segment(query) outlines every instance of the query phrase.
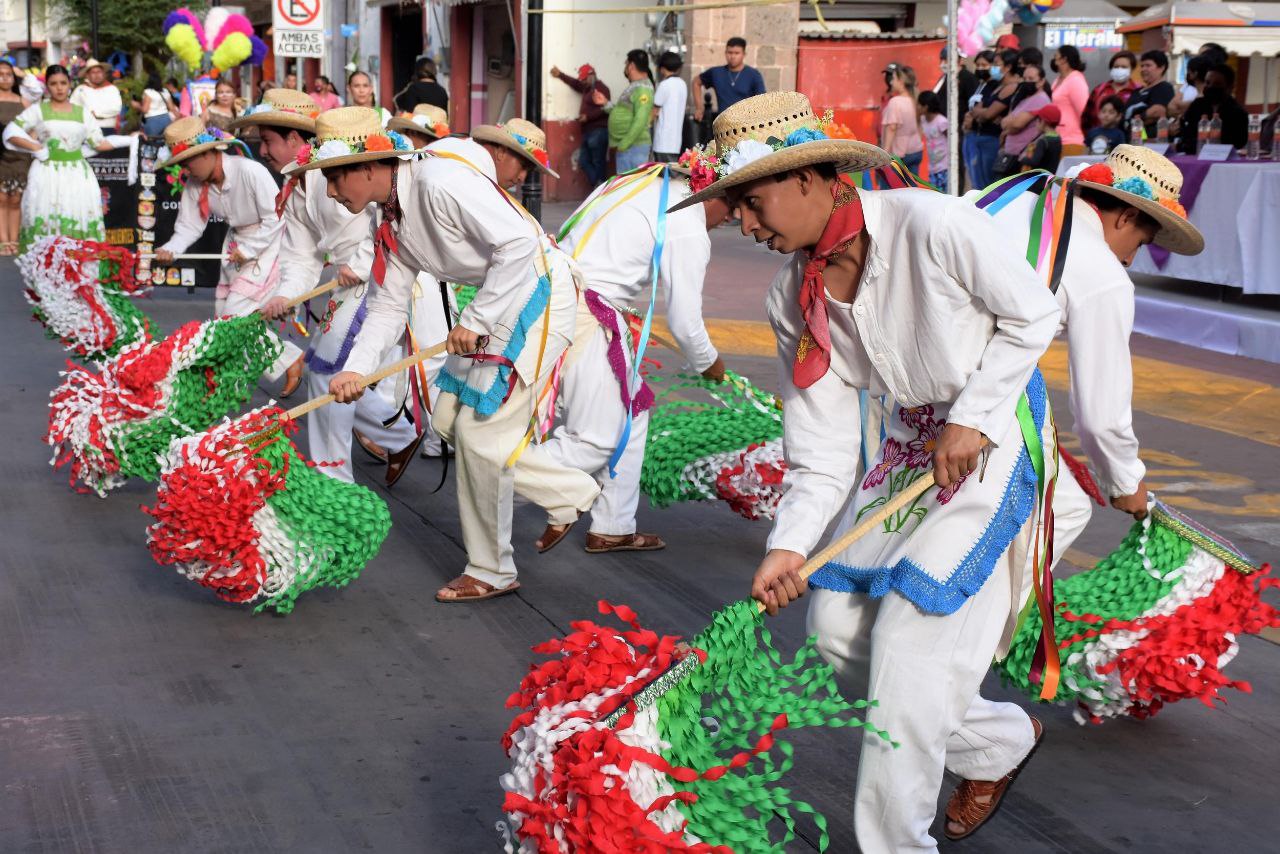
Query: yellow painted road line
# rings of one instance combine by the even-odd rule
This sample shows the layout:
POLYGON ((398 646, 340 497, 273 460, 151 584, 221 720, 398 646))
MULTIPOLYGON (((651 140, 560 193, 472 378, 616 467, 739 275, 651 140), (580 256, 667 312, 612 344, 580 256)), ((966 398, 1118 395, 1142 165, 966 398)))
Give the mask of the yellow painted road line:
MULTIPOLYGON (((1268 384, 1144 357, 1133 357, 1134 385, 1134 410, 1227 434, 1280 448, 1280 388, 1268 384)), ((707 326, 712 342, 725 355, 770 357, 776 355, 776 347, 769 323, 754 321, 707 319, 707 326)), ((1040 362, 1048 386, 1056 390, 1066 390, 1068 386, 1066 345, 1056 340, 1040 362)), ((658 328, 669 334, 664 322, 658 328)))

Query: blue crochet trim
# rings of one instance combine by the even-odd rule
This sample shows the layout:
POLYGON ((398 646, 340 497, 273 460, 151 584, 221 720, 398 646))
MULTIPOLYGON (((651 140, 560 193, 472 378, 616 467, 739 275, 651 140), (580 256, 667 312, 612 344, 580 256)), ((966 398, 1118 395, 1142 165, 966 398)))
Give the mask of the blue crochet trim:
MULTIPOLYGON (((486 416, 496 413, 507 393, 512 367, 498 364, 496 375, 488 390, 483 393, 444 368, 439 373, 435 383, 441 390, 456 395, 462 404, 473 407, 478 414, 486 416)), ((523 350, 530 329, 544 311, 550 299, 551 283, 547 276, 540 276, 534 292, 520 313, 506 347, 501 355, 513 364, 523 350)))
MULTIPOLYGON (((894 567, 867 568, 853 567, 832 561, 824 566, 808 580, 811 587, 849 593, 863 593, 879 599, 893 589, 925 612, 944 615, 953 613, 988 580, 995 565, 1029 518, 1038 498, 1038 485, 1036 471, 1024 442, 1019 458, 1007 483, 1000 505, 978 541, 945 581, 941 584, 912 561, 903 557, 894 567)), ((1047 409, 1047 395, 1043 378, 1038 369, 1033 374, 1025 390, 1036 428, 1043 430, 1047 409)))
POLYGON ((305 355, 305 363, 313 372, 323 374, 336 374, 342 370, 353 348, 356 337, 360 331, 367 316, 367 294, 357 311, 341 346, 338 354, 332 362, 323 359, 315 355, 315 345, 310 346, 305 355))

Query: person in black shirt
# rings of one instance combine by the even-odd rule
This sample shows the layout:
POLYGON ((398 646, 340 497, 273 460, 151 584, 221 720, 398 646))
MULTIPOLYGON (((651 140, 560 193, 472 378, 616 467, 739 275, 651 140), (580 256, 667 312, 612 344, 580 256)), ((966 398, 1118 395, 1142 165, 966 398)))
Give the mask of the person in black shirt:
MULTIPOLYGON (((978 91, 980 83, 978 76, 960 63, 957 70, 958 107, 962 116, 967 111, 971 97, 978 91)), ((941 50, 940 61, 941 75, 939 81, 934 90, 940 100, 941 114, 947 117, 948 103, 948 71, 947 50, 945 46, 941 50)))
POLYGON ((1157 136, 1157 120, 1168 117, 1167 109, 1176 94, 1172 85, 1164 79, 1168 66, 1168 58, 1164 52, 1157 50, 1151 50, 1142 54, 1139 63, 1139 72, 1143 86, 1132 93, 1128 100, 1125 118, 1125 128, 1127 132, 1129 121, 1136 116, 1143 120, 1147 137, 1153 139, 1157 136))
POLYGON ((417 62, 415 69, 415 79, 393 97, 397 111, 410 114, 416 106, 423 103, 430 104, 446 111, 448 110, 448 92, 436 81, 436 67, 434 61, 426 57, 422 57, 417 62))
POLYGON ((1220 142, 1238 149, 1246 147, 1248 135, 1248 113, 1231 94, 1235 84, 1235 72, 1229 65, 1221 64, 1211 69, 1206 76, 1204 93, 1193 102, 1184 115, 1179 136, 1179 150, 1188 154, 1195 154, 1197 147, 1198 124, 1202 117, 1212 118, 1215 112, 1222 123, 1220 142))

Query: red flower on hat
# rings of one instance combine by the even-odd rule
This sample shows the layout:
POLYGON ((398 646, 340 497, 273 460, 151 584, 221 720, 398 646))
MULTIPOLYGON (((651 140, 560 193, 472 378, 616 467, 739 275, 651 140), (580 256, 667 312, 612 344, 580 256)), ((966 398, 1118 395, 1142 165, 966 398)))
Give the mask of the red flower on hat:
POLYGON ((1098 163, 1092 165, 1081 171, 1077 177, 1081 180, 1104 185, 1109 186, 1114 183, 1114 174, 1110 168, 1103 163, 1098 163))
POLYGON ((299 148, 296 158, 297 165, 304 165, 308 163, 311 157, 312 147, 310 144, 305 144, 299 148))
POLYGON ((374 133, 367 136, 365 142, 365 151, 389 151, 394 150, 394 144, 390 138, 384 135, 374 133))
POLYGON ((532 153, 533 157, 543 166, 545 167, 549 165, 549 159, 547 153, 542 150, 534 150, 532 153))

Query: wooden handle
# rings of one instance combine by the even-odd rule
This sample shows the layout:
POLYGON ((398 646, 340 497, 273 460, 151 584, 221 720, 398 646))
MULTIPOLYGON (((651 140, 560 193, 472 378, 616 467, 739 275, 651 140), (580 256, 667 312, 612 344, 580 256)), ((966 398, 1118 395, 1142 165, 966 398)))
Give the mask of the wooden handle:
POLYGON ((302 295, 290 300, 285 303, 285 310, 293 308, 315 297, 322 295, 339 287, 339 281, 335 278, 302 295))
MULTIPOLYGON (((359 388, 364 388, 445 351, 447 342, 442 342, 405 357, 390 365, 360 379, 359 388)), ((287 411, 282 417, 286 420, 294 420, 336 400, 333 394, 328 394, 314 398, 287 411)))
MULTIPOLYGON (((935 484, 935 474, 931 471, 914 482, 904 491, 882 506, 876 513, 860 522, 854 527, 811 558, 802 566, 798 573, 801 579, 805 581, 816 572, 855 542, 882 524, 889 517, 917 499, 935 484)), ((760 611, 765 611, 765 605, 757 600, 757 606, 760 611)))

